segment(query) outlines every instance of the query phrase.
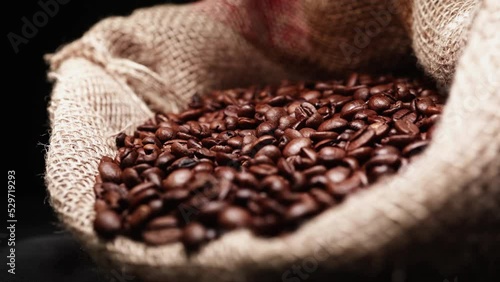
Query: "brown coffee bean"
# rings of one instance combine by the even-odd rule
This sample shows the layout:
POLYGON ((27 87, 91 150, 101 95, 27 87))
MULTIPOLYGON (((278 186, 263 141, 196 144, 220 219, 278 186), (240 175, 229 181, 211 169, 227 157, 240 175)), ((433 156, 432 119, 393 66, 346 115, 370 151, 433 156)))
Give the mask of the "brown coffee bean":
POLYGON ((250 167, 249 170, 252 173, 258 176, 266 176, 270 175, 275 174, 279 171, 278 170, 276 167, 277 166, 266 164, 258 164, 260 165, 255 165, 250 167))
POLYGON ((342 166, 338 166, 327 171, 325 175, 326 176, 328 181, 332 183, 339 183, 345 180, 351 174, 351 170, 348 168, 342 166))
POLYGON ((121 171, 120 166, 110 160, 108 161, 102 161, 99 163, 98 170, 103 182, 107 181, 117 183, 121 183, 121 171))
POLYGON ((174 171, 168 175, 168 177, 162 181, 162 187, 167 190, 178 189, 182 188, 192 177, 193 175, 190 169, 184 168, 182 168, 174 171))
POLYGON ((387 91, 393 87, 393 84, 391 83, 388 84, 378 85, 370 88, 370 94, 374 95, 382 92, 387 91))
POLYGON ((128 188, 131 188, 138 184, 142 181, 139 175, 135 169, 131 168, 127 168, 125 169, 124 169, 121 176, 124 183, 128 188))
POLYGON ((284 157, 288 157, 296 155, 298 155, 301 149, 310 147, 312 144, 310 139, 308 138, 300 137, 302 138, 296 138, 290 141, 284 148, 282 152, 284 157))
POLYGON ((342 108, 340 114, 342 118, 348 118, 348 119, 354 116, 357 112, 366 108, 367 106, 363 100, 353 100, 353 101, 346 103, 342 108))
POLYGON ((416 154, 421 152, 425 148, 429 145, 429 141, 427 140, 423 140, 421 141, 417 141, 410 144, 404 147, 402 151, 402 154, 407 157, 410 157, 416 154))
POLYGON ((196 249, 206 240, 207 232, 206 228, 202 225, 198 223, 194 222, 192 222, 185 227, 182 234, 182 242, 186 248, 190 250, 192 249, 196 249))
POLYGON ((176 242, 180 240, 183 233, 181 229, 177 228, 163 228, 165 229, 151 230, 147 230, 142 233, 142 237, 144 241, 148 244, 153 245, 162 245, 164 244, 176 242))
POLYGON ((368 119, 368 117, 372 116, 376 116, 377 114, 376 112, 370 109, 362 109, 364 110, 357 111, 353 118, 355 119, 364 120, 368 119))
POLYGON ((426 114, 429 107, 432 107, 436 105, 430 97, 419 97, 421 98, 416 98, 414 101, 414 105, 415 109, 421 113, 426 114))
POLYGON ((396 166, 398 165, 400 161, 400 157, 398 155, 390 154, 384 154, 382 155, 378 155, 374 156, 369 160, 365 163, 365 168, 369 168, 373 166, 382 165, 396 166))
POLYGON ((367 170, 368 180, 369 178, 370 182, 374 182, 378 180, 382 177, 384 176, 388 176, 396 172, 395 171, 391 166, 387 165, 377 165, 371 167, 367 170))
POLYGON ((300 95, 300 97, 307 101, 314 99, 317 99, 321 97, 321 92, 319 91, 312 90, 310 91, 302 92, 300 95))
POLYGON ((363 88, 358 89, 354 92, 353 97, 353 98, 357 100, 361 100, 365 101, 368 100, 370 93, 368 88, 363 87, 363 88))
POLYGON ((254 187, 254 188, 258 185, 258 181, 256 177, 251 173, 244 171, 243 172, 237 173, 235 179, 236 180, 235 182, 244 187, 254 187))
POLYGON ((301 133, 297 130, 289 128, 285 130, 284 131, 284 137, 285 137, 289 140, 296 139, 294 138, 299 138, 303 137, 301 133))
POLYGON ((330 163, 342 159, 346 154, 346 152, 342 149, 336 147, 328 146, 329 147, 324 147, 318 152, 318 156, 320 160, 326 163, 330 163))
POLYGON ((365 128, 358 131, 359 132, 363 132, 354 137, 353 135, 353 141, 352 139, 347 147, 347 150, 350 151, 365 145, 371 142, 375 136, 375 132, 373 129, 369 128, 365 128))
POLYGON ((287 113, 283 108, 277 107, 272 107, 264 114, 266 119, 266 121, 276 124, 280 121, 280 118, 287 115, 287 113))
POLYGON ((147 224, 146 228, 149 230, 160 230, 166 228, 174 228, 178 226, 179 224, 177 218, 173 216, 167 215, 163 216, 161 216, 153 219, 147 224))
POLYGON ((375 137, 378 139, 383 137, 387 135, 389 132, 391 128, 387 123, 383 122, 377 122, 369 125, 369 128, 373 129, 375 133, 375 137))
POLYGON ((300 202, 296 203, 289 207, 286 213, 285 217, 288 221, 306 217, 307 216, 311 215, 318 211, 319 207, 318 205, 311 196, 307 195, 307 196, 303 198, 300 202))
POLYGON ((111 210, 102 210, 96 214, 94 222, 94 228, 97 233, 101 236, 107 238, 111 238, 115 236, 120 232, 121 228, 121 219, 119 215, 115 212, 111 210))
POLYGON ((353 174, 352 176, 342 181, 337 183, 332 182, 331 181, 327 187, 328 190, 332 195, 337 196, 343 197, 349 194, 354 192, 356 190, 361 186, 361 180, 358 174, 353 174))
POLYGON ((386 154, 393 155, 399 155, 400 153, 399 149, 393 146, 380 146, 382 147, 378 147, 373 150, 373 154, 374 156, 379 155, 388 155, 386 154))
POLYGON ((264 156, 268 157, 269 158, 274 162, 276 162, 281 156, 281 152, 278 147, 277 147, 273 145, 267 145, 263 147, 255 154, 255 157, 264 156))
POLYGON ((277 123, 270 122, 269 120, 258 125, 256 129, 256 133, 257 137, 264 135, 272 134, 275 129, 276 129, 276 125, 277 123))
POLYGON ((404 134, 415 135, 419 133, 420 133, 420 131, 418 127, 414 124, 404 119, 400 119, 402 120, 396 120, 394 123, 394 125, 396 129, 399 132, 404 134))
POLYGON ((147 205, 144 204, 139 206, 127 217, 127 222, 133 230, 134 229, 138 228, 142 225, 147 221, 152 214, 152 212, 151 208, 147 205))
POLYGON ((373 110, 379 112, 389 109, 390 106, 392 101, 387 96, 380 94, 375 94, 369 99, 368 103, 368 107, 373 110))
POLYGON ((314 201, 318 202, 323 208, 327 208, 335 205, 336 203, 336 201, 325 191, 321 189, 316 188, 312 188, 310 192, 311 196, 316 200, 314 201))
POLYGON ((381 142, 384 145, 389 145, 399 147, 403 147, 412 142, 418 137, 415 135, 391 135, 393 136, 389 136, 382 139, 381 142))
POLYGON ((367 147, 360 147, 350 151, 348 151, 348 156, 353 157, 361 161, 363 161, 370 157, 371 156, 373 151, 372 147, 365 146, 367 147))
POLYGON ((285 175, 292 175, 295 171, 295 169, 292 163, 288 162, 286 159, 282 158, 281 157, 278 161, 277 166, 279 171, 285 175))
POLYGON ((193 171, 196 172, 206 172, 210 173, 213 172, 214 168, 213 164, 210 162, 201 162, 197 164, 197 165, 193 167, 193 171))
POLYGON ((320 132, 323 131, 336 131, 344 129, 348 124, 348 121, 344 119, 340 118, 333 118, 328 120, 327 120, 322 123, 319 125, 317 130, 320 132))
POLYGON ((235 206, 230 206, 221 211, 218 217, 218 223, 225 229, 231 230, 234 229, 248 226, 251 222, 251 216, 248 211, 242 208, 235 206))
POLYGON ((263 179, 261 186, 270 193, 274 194, 278 193, 282 193, 288 191, 290 188, 289 182, 284 178, 282 176, 276 175, 270 175, 263 179))

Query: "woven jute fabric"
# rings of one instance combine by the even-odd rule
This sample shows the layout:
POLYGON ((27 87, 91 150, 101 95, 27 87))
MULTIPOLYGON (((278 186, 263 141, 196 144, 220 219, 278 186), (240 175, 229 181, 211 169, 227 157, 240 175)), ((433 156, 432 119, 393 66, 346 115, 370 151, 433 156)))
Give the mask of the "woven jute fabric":
POLYGON ((293 265, 301 265, 314 272, 352 271, 373 273, 389 265, 425 262, 440 271, 452 271, 477 260, 494 258, 500 251, 500 70, 500 4, 498 0, 475 1, 471 0, 438 1, 424 0, 378 1, 374 0, 348 1, 213 0, 184 5, 162 5, 136 10, 129 16, 107 18, 98 23, 80 38, 47 56, 54 85, 48 110, 50 119, 50 143, 46 158, 46 182, 51 204, 63 225, 73 234, 99 263, 150 281, 300 281, 291 271, 293 265), (122 131, 129 133, 157 111, 180 111, 193 94, 256 83, 260 84, 275 83, 283 79, 314 79, 343 76, 350 70, 369 72, 397 71, 411 67, 420 69, 435 79, 448 99, 432 143, 408 168, 314 218, 286 237, 260 238, 245 230, 232 232, 209 244, 188 258, 179 243, 153 247, 120 236, 112 241, 101 240, 93 230, 94 183, 100 157, 115 155, 114 135, 122 131))

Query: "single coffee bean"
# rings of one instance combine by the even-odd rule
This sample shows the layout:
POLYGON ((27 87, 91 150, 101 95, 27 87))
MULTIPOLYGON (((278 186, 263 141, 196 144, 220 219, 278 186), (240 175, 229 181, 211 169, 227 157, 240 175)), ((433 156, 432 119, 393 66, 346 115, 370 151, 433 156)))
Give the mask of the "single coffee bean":
POLYGON ((120 183, 121 181, 121 170, 119 166, 111 160, 109 161, 102 161, 99 163, 98 170, 100 175, 102 179, 102 181, 107 181, 116 183, 120 183))
POLYGON ((326 176, 328 181, 332 183, 339 183, 345 180, 351 173, 351 169, 342 166, 338 166, 327 171, 325 175, 326 176))
POLYGON ((219 214, 218 221, 221 226, 225 229, 232 230, 232 229, 244 227, 249 225, 251 221, 251 217, 248 211, 242 208, 235 206, 231 206, 226 208, 219 214))
POLYGON ((419 133, 420 133, 420 131, 418 127, 414 124, 407 120, 403 119, 399 120, 394 121, 394 125, 396 129, 399 132, 404 134, 415 135, 419 133))
POLYGON ((299 154, 300 150, 303 148, 307 148, 311 146, 312 144, 310 139, 308 138, 300 137, 302 138, 296 138, 290 141, 284 148, 282 152, 284 157, 288 157, 293 156, 299 154))
POLYGON ((428 146, 429 142, 428 140, 424 140, 420 141, 417 141, 410 144, 404 147, 402 151, 402 154, 407 157, 410 157, 416 154, 421 152, 424 148, 428 146))
POLYGON ((180 240, 183 233, 181 229, 177 228, 163 228, 165 229, 151 230, 146 230, 142 233, 142 237, 144 241, 148 244, 153 245, 162 245, 164 244, 176 242, 180 240))
POLYGON ((189 250, 198 248, 205 240, 206 238, 207 232, 206 228, 202 225, 198 223, 194 222, 192 222, 185 227, 182 234, 182 242, 187 249, 189 250))
POLYGON ((378 112, 386 110, 391 106, 391 98, 390 100, 387 96, 380 94, 375 94, 369 99, 368 103, 368 107, 373 110, 378 112))
POLYGON ((349 145, 347 146, 347 150, 351 151, 367 144, 375 137, 375 132, 373 129, 369 128, 368 129, 364 128, 366 129, 361 129, 362 133, 357 136, 354 140, 350 141, 349 145))
POLYGON ((162 187, 167 190, 178 189, 182 188, 192 177, 193 175, 190 169, 184 168, 173 171, 166 179, 165 178, 162 182, 162 187))
POLYGON ((94 222, 94 228, 98 234, 106 238, 111 238, 115 236, 120 232, 121 228, 121 220, 119 215, 115 212, 111 210, 102 210, 96 214, 94 222))
POLYGON ((345 128, 348 124, 348 121, 342 118, 333 118, 325 121, 319 125, 317 130, 320 131, 330 131, 341 130, 345 128))
POLYGON ((269 158, 274 162, 276 162, 281 156, 281 151, 277 146, 273 145, 267 145, 263 147, 254 155, 256 156, 254 157, 265 156, 269 158))

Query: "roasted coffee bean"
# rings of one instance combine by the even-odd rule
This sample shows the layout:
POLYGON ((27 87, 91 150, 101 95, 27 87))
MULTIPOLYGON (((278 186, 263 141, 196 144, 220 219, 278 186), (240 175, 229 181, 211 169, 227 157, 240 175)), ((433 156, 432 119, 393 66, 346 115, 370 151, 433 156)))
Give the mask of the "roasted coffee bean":
POLYGON ((308 138, 300 137, 302 138, 296 138, 290 141, 284 148, 282 152, 284 157, 289 157, 291 156, 298 155, 301 149, 310 147, 312 144, 310 139, 308 138))
POLYGON ((261 184, 262 188, 266 190, 273 194, 278 193, 282 193, 288 191, 290 187, 289 183, 286 179, 281 176, 277 175, 272 175, 265 177, 261 184))
POLYGON ((111 210, 102 210, 96 214, 94 222, 94 228, 98 234, 106 238, 112 238, 120 232, 122 224, 121 223, 121 219, 119 215, 115 212, 111 210))
POLYGON ((352 139, 347 147, 347 150, 351 151, 360 147, 366 145, 371 142, 375 136, 375 132, 373 129, 369 128, 364 128, 366 129, 361 129, 357 132, 360 133, 356 136, 353 136, 352 139))
POLYGON ((136 208, 127 218, 127 224, 129 224, 132 229, 140 228, 149 218, 152 214, 152 210, 151 209, 148 205, 144 204, 136 208))
POLYGON ((165 229, 151 230, 147 230, 143 231, 142 236, 143 240, 148 244, 153 245, 162 245, 164 244, 176 242, 180 240, 183 233, 181 229, 179 228, 163 228, 165 229))
POLYGON ((310 91, 302 92, 300 95, 300 97, 308 101, 312 100, 313 99, 317 99, 321 97, 321 92, 319 91, 312 90, 310 91))
POLYGON ((122 176, 123 183, 129 188, 131 188, 139 184, 142 180, 136 170, 132 168, 127 168, 125 169, 124 169, 121 176, 122 176))
POLYGON ((258 176, 266 176, 274 174, 276 174, 278 171, 277 167, 273 165, 265 164, 258 164, 260 165, 251 166, 249 169, 250 172, 258 176))
POLYGON ((351 171, 351 169, 342 166, 338 166, 327 171, 325 175, 326 176, 328 181, 332 183, 339 183, 345 180, 350 175, 351 171))
POLYGON ((379 155, 389 155, 387 154, 395 155, 399 155, 400 153, 399 149, 393 146, 380 146, 382 147, 378 147, 373 150, 373 154, 374 156, 379 155))
POLYGON ((202 225, 198 223, 194 222, 192 222, 185 227, 182 233, 182 242, 187 249, 190 250, 198 248, 202 243, 206 240, 207 232, 206 228, 202 225))
POLYGON ((391 106, 391 98, 390 100, 387 96, 380 94, 375 94, 369 99, 368 103, 368 107, 373 110, 378 112, 386 110, 391 106))
POLYGON ((354 149, 355 150, 348 151, 348 156, 354 157, 355 158, 359 160, 363 160, 363 161, 370 157, 373 151, 372 147, 361 147, 354 149))
POLYGON ((119 166, 110 159, 108 160, 99 162, 98 170, 103 182, 107 182, 107 181, 116 183, 120 183, 121 181, 121 174, 122 172, 119 166))
POLYGON ((385 145, 389 145, 399 147, 403 147, 412 142, 418 137, 415 135, 406 135, 400 134, 402 135, 394 135, 386 137, 381 140, 381 144, 385 145))
POLYGON ((342 181, 336 183, 332 182, 330 182, 327 189, 332 195, 337 196, 343 197, 349 194, 354 192, 356 189, 360 187, 361 183, 361 179, 358 174, 353 174, 352 176, 342 181))
POLYGON ((418 127, 410 121, 403 119, 399 120, 394 121, 394 125, 397 131, 404 134, 415 135, 419 133, 420 133, 420 131, 418 127))
POLYGON ((191 170, 186 168, 183 168, 176 170, 169 174, 167 178, 162 181, 162 187, 167 190, 178 189, 182 188, 188 181, 192 178, 193 174, 191 170))
POLYGON ((366 108, 367 106, 363 100, 354 100, 350 102, 349 102, 343 106, 341 110, 340 115, 343 118, 352 118, 357 112, 366 108))
POLYGON ((99 236, 110 239, 119 234, 131 237, 152 245, 182 242, 186 251, 194 251, 206 243, 233 229, 247 228, 259 235, 274 236, 291 232, 311 217, 342 202, 347 196, 374 183, 404 167, 429 144, 443 108, 443 102, 435 90, 416 79, 353 73, 344 79, 321 82, 308 81, 296 83, 285 81, 279 85, 214 91, 207 94, 194 96, 186 109, 178 114, 159 113, 136 128, 131 136, 121 132, 114 137, 117 150, 114 158, 103 157, 99 163, 94 188, 96 198, 94 228, 99 236))
POLYGON ((420 141, 417 141, 412 143, 408 145, 403 148, 402 153, 405 156, 410 157, 416 154, 421 152, 424 148, 428 146, 429 142, 428 140, 424 140, 420 141))
POLYGON ((158 157, 155 162, 154 165, 159 168, 163 170, 165 170, 176 158, 175 156, 168 152, 162 152, 162 153, 158 155, 158 157))
POLYGON ((301 199, 302 200, 298 202, 289 207, 286 213, 285 217, 288 221, 306 217, 316 212, 319 208, 318 204, 314 200, 311 196, 307 195, 301 199))
POLYGON ((327 120, 322 123, 319 125, 317 130, 321 132, 322 131, 332 131, 341 130, 345 128, 348 124, 348 121, 342 118, 333 118, 328 120, 327 120))
POLYGON ((267 145, 263 147, 255 154, 255 157, 264 156, 268 157, 269 158, 274 162, 278 162, 277 161, 281 156, 281 151, 277 146, 273 145, 267 145))
POLYGON ((230 206, 221 211, 218 217, 218 222, 224 229, 231 230, 237 228, 248 226, 251 222, 251 217, 250 213, 246 210, 242 208, 235 206, 230 206))
POLYGON ((372 182, 376 181, 383 176, 387 176, 392 174, 395 173, 395 169, 392 167, 388 165, 375 165, 377 166, 370 167, 367 171, 368 179, 372 182))

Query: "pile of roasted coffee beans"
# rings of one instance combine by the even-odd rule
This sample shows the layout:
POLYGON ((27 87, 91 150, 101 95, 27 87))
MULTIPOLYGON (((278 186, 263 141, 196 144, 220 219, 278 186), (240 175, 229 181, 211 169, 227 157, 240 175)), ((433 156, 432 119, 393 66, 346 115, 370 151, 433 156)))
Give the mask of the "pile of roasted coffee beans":
POLYGON ((259 87, 218 91, 194 97, 186 110, 178 114, 160 113, 137 128, 132 136, 120 133, 116 137, 117 155, 113 158, 103 157, 98 167, 99 174, 96 178, 95 230, 103 238, 111 238, 120 234, 154 245, 181 241, 188 250, 193 250, 231 230, 246 228, 261 236, 275 236, 292 232, 305 221, 327 209, 338 204, 348 195, 367 188, 379 178, 396 173, 428 145, 435 125, 443 108, 443 101, 432 86, 420 79, 364 75, 353 73, 347 79, 321 82, 283 83, 279 86, 259 87))

